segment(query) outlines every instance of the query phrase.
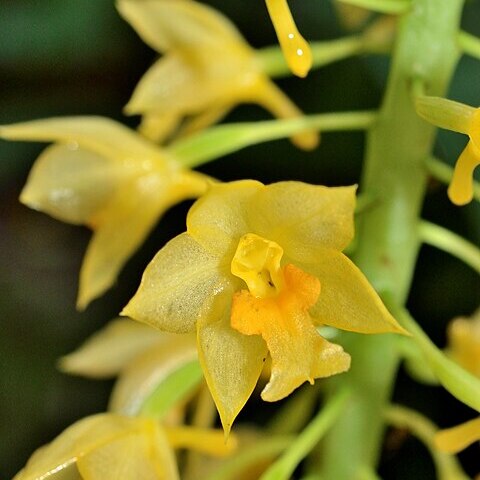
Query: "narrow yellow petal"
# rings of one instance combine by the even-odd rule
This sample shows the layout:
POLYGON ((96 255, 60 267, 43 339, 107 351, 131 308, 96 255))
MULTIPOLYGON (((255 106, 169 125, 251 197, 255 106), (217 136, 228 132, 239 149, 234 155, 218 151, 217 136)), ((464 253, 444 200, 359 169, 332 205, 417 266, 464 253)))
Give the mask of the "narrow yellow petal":
POLYGON ((80 147, 107 158, 127 161, 133 167, 131 159, 142 158, 144 163, 136 164, 136 168, 143 168, 150 161, 155 161, 157 165, 165 161, 165 156, 157 147, 141 137, 135 132, 121 124, 108 118, 92 116, 80 116, 76 117, 58 117, 15 124, 0 127, 0 137, 13 140, 56 142, 62 143, 74 148, 80 147))
POLYGON ((476 146, 474 142, 470 140, 458 159, 456 163, 452 180, 448 189, 448 196, 453 203, 460 206, 469 203, 473 197, 473 176, 475 168, 480 164, 480 148, 476 146))
POLYGON ((249 220, 254 232, 270 240, 277 242, 284 250, 287 256, 298 260, 315 262, 325 248, 343 250, 352 240, 354 233, 355 186, 331 188, 290 181, 272 184, 261 190, 252 199, 249 209, 249 220))
POLYGON ((230 435, 226 442, 224 433, 220 431, 182 426, 184 427, 166 427, 165 430, 170 445, 174 448, 185 448, 210 455, 220 457, 231 455, 236 449, 239 444, 234 434, 230 435))
POLYGON ((344 330, 368 334, 383 333, 395 333, 408 334, 390 314, 375 291, 361 271, 342 253, 332 250, 325 250, 318 258, 315 263, 301 265, 302 269, 314 275, 321 281, 322 291, 317 303, 310 310, 311 315, 318 323, 332 326, 344 330))
POLYGON ((60 359, 59 365, 62 371, 72 374, 81 375, 93 378, 106 378, 113 377, 130 364, 131 361, 141 353, 152 346, 166 344, 171 341, 172 335, 157 330, 129 319, 123 318, 118 318, 108 323, 107 326, 95 333, 76 350, 60 359))
POLYGON ((306 381, 313 383, 315 378, 326 377, 346 371, 350 365, 350 358, 340 346, 329 343, 318 334, 308 313, 308 309, 315 303, 320 293, 320 282, 314 277, 291 265, 284 267, 285 285, 277 297, 257 298, 246 290, 236 293, 233 300, 231 319, 232 327, 246 335, 261 335, 266 343, 272 359, 271 378, 262 393, 262 398, 267 401, 276 401, 284 398, 306 381))
POLYGON ((480 440, 480 417, 451 428, 443 430, 437 433, 434 440, 437 448, 445 452, 452 453, 457 453, 464 449, 472 443, 476 441, 480 440))
POLYGON ((230 265, 222 266, 220 257, 206 251, 198 242, 189 235, 185 233, 174 238, 161 249, 147 267, 143 275, 139 290, 124 309, 122 314, 162 330, 178 333, 185 333, 195 330, 195 323, 205 301, 215 294, 228 287, 229 281, 224 272, 228 272, 230 265))
POLYGON ((308 44, 298 31, 292 16, 286 0, 266 0, 266 4, 280 44, 288 65, 294 74, 300 77, 305 77, 308 73, 312 64, 312 56, 310 48, 308 44))
POLYGON ((232 291, 218 295, 205 305, 205 309, 197 324, 197 340, 199 359, 209 388, 218 410, 225 433, 227 436, 236 417, 245 404, 252 393, 260 375, 267 353, 266 345, 262 338, 255 336, 246 336, 233 329, 230 325, 230 306, 232 291))
POLYGON ((172 191, 166 179, 156 174, 152 174, 138 178, 135 183, 123 187, 109 205, 107 211, 102 212, 102 216, 95 226, 95 231, 86 252, 80 274, 80 284, 77 305, 78 309, 83 309, 94 299, 102 294, 113 285, 122 267, 144 240, 166 209, 176 203, 178 199, 175 194, 169 195, 172 191))

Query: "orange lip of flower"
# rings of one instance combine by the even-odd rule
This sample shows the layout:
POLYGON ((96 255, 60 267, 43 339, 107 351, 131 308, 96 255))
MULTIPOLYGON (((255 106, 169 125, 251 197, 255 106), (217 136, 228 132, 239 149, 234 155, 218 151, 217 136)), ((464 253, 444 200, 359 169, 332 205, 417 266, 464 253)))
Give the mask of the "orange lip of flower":
POLYGON ((249 335, 261 335, 266 343, 272 359, 272 368, 271 379, 262 393, 262 399, 269 401, 275 401, 285 397, 307 380, 313 384, 315 378, 329 376, 348 370, 350 363, 350 357, 340 346, 329 343, 318 334, 308 311, 317 301, 321 288, 319 280, 291 264, 281 268, 280 263, 284 250, 276 243, 250 233, 241 238, 232 263, 232 273, 246 281, 249 290, 242 290, 234 294, 231 312, 231 326, 242 334, 249 335))

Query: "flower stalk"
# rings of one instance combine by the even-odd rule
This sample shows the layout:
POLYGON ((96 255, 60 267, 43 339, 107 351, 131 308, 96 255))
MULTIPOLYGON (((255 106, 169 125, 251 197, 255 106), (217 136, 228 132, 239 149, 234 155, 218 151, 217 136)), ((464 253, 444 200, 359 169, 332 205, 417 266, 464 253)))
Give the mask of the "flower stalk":
MULTIPOLYGON (((386 93, 377 121, 368 136, 366 160, 361 184, 363 189, 378 196, 379 206, 363 214, 358 226, 358 246, 354 258, 378 291, 390 291, 396 302, 403 305, 408 294, 420 243, 417 227, 427 181, 424 161, 430 154, 434 139, 434 129, 417 116, 411 97, 410 88, 414 79, 420 77, 428 87, 428 94, 440 96, 445 93, 459 57, 457 44, 458 26, 463 4, 463 0, 414 0, 408 12, 401 19, 386 93)), ((382 337, 351 338, 348 350, 353 352, 352 370, 341 379, 352 386, 352 400, 350 408, 342 416, 326 439, 325 459, 321 473, 327 478, 339 480, 353 480, 357 472, 377 464, 384 427, 384 421, 380 414, 389 399, 399 360, 396 339, 389 334, 382 337), (349 462, 339 462, 346 450, 349 454, 349 462), (374 366, 382 364, 381 372, 374 366)))

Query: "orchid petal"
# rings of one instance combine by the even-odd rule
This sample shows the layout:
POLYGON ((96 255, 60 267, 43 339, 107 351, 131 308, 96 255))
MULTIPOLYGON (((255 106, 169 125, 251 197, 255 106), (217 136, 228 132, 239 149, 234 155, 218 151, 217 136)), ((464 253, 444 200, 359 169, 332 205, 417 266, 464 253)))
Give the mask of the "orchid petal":
POLYGON ((245 180, 222 185, 215 185, 191 207, 187 217, 187 232, 207 250, 224 256, 228 251, 232 254, 228 261, 232 259, 240 237, 251 231, 247 216, 247 209, 254 195, 265 186, 259 182, 251 180, 245 180))
POLYGON ((207 305, 197 324, 197 339, 199 359, 209 388, 218 410, 225 433, 228 434, 236 417, 252 393, 260 375, 267 355, 267 348, 263 339, 257 336, 249 336, 243 335, 230 327, 230 308, 231 292, 224 292, 211 300, 207 305))
POLYGON ((353 237, 354 231, 353 214, 355 205, 355 187, 342 187, 332 188, 311 185, 299 182, 278 182, 258 191, 252 199, 248 211, 248 220, 255 233, 278 243, 289 257, 300 261, 315 262, 325 249, 343 250, 349 243, 353 237))
POLYGON ((122 267, 144 240, 160 217, 167 209, 178 201, 176 194, 171 194, 172 191, 165 179, 155 173, 138 178, 134 185, 129 188, 125 187, 119 192, 98 221, 95 231, 84 258, 80 274, 80 285, 77 303, 78 308, 83 309, 95 298, 102 294, 113 285, 122 267))
POLYGON ((85 149, 70 147, 66 145, 53 145, 44 150, 35 163, 31 171, 26 185, 21 193, 20 200, 31 208, 41 211, 63 221, 75 224, 86 224, 95 213, 106 205, 116 190, 122 178, 122 171, 116 163, 85 149))
POLYGON ((103 328, 88 339, 75 351, 63 357, 60 361, 60 368, 65 372, 95 378, 108 378, 116 375, 131 363, 133 359, 154 345, 165 345, 170 343, 174 335, 159 331, 147 326, 126 318, 118 318, 111 321, 103 328))
POLYGON ((216 12, 213 8, 189 0, 144 0, 140 1, 134 0, 119 0, 116 5, 120 13, 132 26, 146 44, 161 53, 177 47, 194 49, 201 45, 206 48, 221 48, 225 46, 218 43, 220 38, 222 42, 239 42, 243 41, 237 30, 228 18, 216 12))
POLYGON ((359 269, 342 253, 332 250, 325 250, 314 263, 302 266, 301 268, 317 277, 320 281, 322 290, 317 302, 310 310, 311 315, 318 323, 332 326, 343 330, 369 334, 380 333, 406 333, 388 311, 371 285, 359 269))
MULTIPOLYGON (((130 160, 141 157, 143 161, 151 160, 164 161, 165 159, 156 146, 145 140, 133 131, 119 123, 107 118, 92 116, 80 116, 76 117, 59 117, 4 126, 0 126, 0 137, 12 140, 16 140, 64 143, 74 148, 80 147, 107 158, 118 160, 130 160)), ((137 170, 141 169, 141 164, 136 166, 137 170)))
POLYGON ((204 249, 196 240, 189 235, 184 233, 176 237, 166 244, 157 254, 145 270, 139 289, 135 295, 124 309, 122 314, 151 325, 158 329, 178 333, 185 333, 194 330, 194 326, 200 311, 206 300, 216 293, 220 292, 228 286, 230 281, 226 275, 230 265, 223 265, 220 258, 204 249))

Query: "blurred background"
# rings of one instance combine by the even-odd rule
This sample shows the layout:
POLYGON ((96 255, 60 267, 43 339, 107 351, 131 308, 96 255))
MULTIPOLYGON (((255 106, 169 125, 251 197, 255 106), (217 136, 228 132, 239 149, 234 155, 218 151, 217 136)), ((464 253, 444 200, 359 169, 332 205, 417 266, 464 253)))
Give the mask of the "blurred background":
MULTIPOLYGON (((105 409, 111 384, 64 376, 56 368, 57 358, 75 349, 84 339, 117 314, 136 290, 145 265, 168 239, 183 230, 188 202, 174 208, 162 219, 141 250, 131 259, 119 278, 118 285, 80 314, 74 309, 80 265, 90 234, 87 229, 64 224, 20 205, 17 199, 33 162, 44 146, 39 144, 0 142, 0 478, 9 479, 22 467, 32 452, 79 418, 105 409)), ((140 77, 158 55, 146 47, 116 12, 113 0, 80 1, 76 0, 4 0, 0 2, 0 124, 61 115, 107 115, 135 127, 139 119, 122 117, 122 108, 140 77)), ((321 146, 313 153, 298 152, 287 140, 253 147, 204 166, 202 170, 223 180, 251 177, 266 182, 293 179, 331 185, 351 184, 359 181, 363 149, 363 134, 325 133, 321 146)), ((442 253, 425 246, 421 254, 408 306, 439 347, 445 345, 445 328, 451 317, 470 314, 479 306, 480 280, 468 267, 442 253)), ((375 108, 380 102, 388 67, 388 58, 374 57, 346 60, 311 73, 305 81, 289 77, 278 82, 306 113, 375 108)), ((422 411, 444 428, 472 417, 472 413, 439 388, 420 386, 400 371, 394 400, 422 411)), ((380 471, 384 479, 435 478, 432 464, 425 449, 414 438, 389 431, 380 471)), ((444 186, 432 182, 423 216, 463 235, 476 244, 480 244, 480 205, 476 203, 460 209, 449 204, 444 186)), ((231 17, 248 41, 256 48, 276 43, 276 39, 262 0, 212 0, 208 2, 231 17)), ((301 0, 290 5, 301 30, 309 40, 333 39, 343 34, 329 0, 301 0)), ((450 97, 474 105, 480 105, 480 62, 464 57, 451 88, 450 97)), ((467 139, 461 135, 440 134, 436 154, 452 164, 467 139)), ((464 29, 480 36, 480 1, 470 1, 465 10, 464 29)), ((240 106, 228 117, 227 122, 269 117, 255 106, 240 106)), ((460 455, 470 475, 478 472, 478 445, 460 455)), ((269 405, 254 401, 238 420, 261 417, 260 411, 269 405)))

